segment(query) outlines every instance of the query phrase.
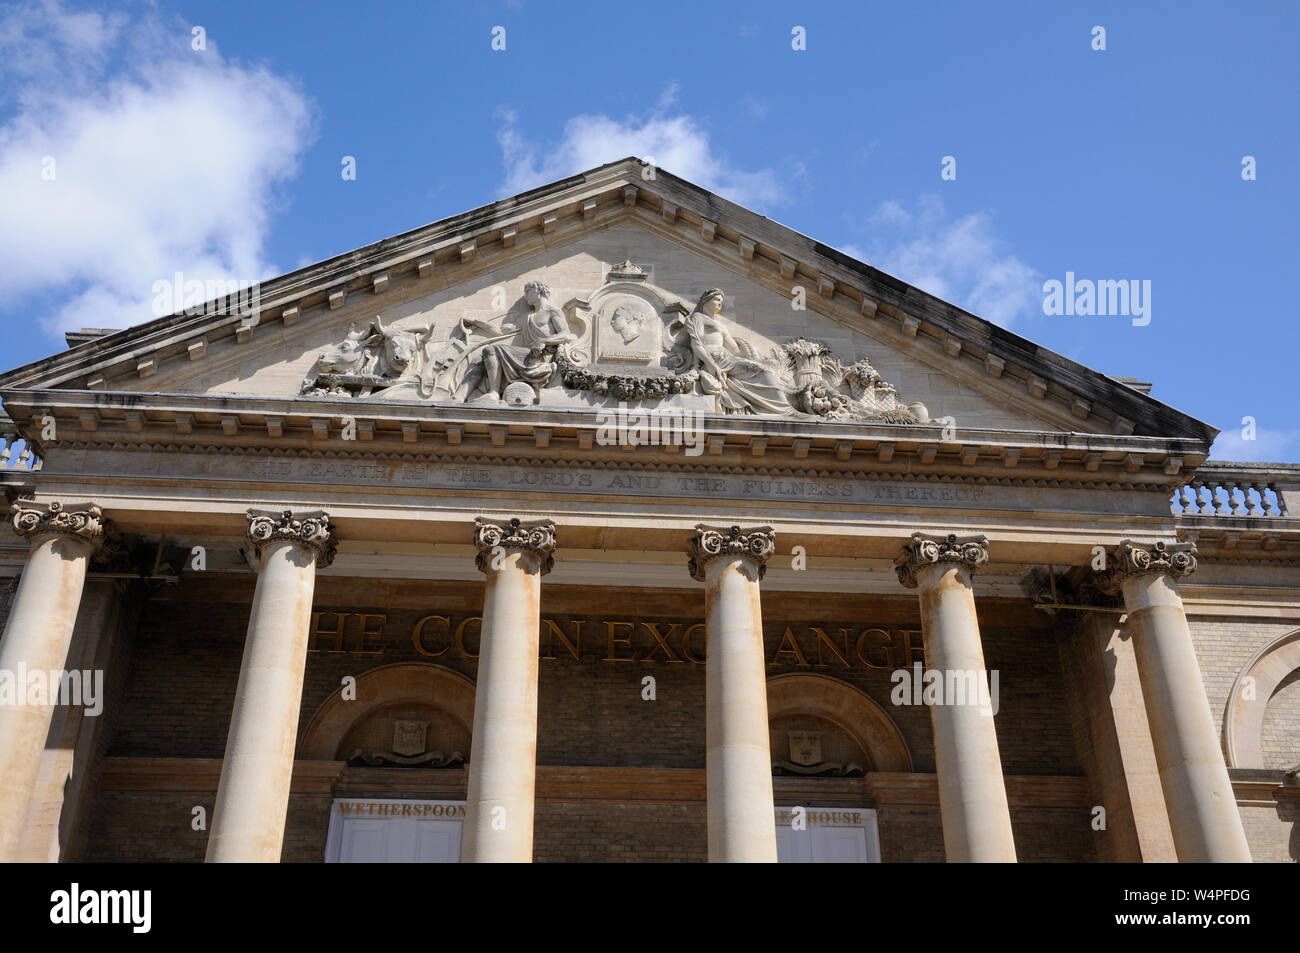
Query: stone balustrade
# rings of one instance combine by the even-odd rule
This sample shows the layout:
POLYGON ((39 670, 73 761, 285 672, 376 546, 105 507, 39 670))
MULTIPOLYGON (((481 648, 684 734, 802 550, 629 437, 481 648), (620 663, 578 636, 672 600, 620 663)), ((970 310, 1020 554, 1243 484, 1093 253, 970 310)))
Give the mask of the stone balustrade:
POLYGON ((41 469, 41 459, 33 453, 27 441, 22 438, 11 424, 7 429, 0 421, 0 470, 23 470, 32 471, 41 469))
POLYGON ((1189 481, 1176 489, 1171 498, 1171 512, 1182 517, 1210 518, 1286 519, 1300 517, 1300 467, 1273 464, 1229 463, 1209 462, 1199 468, 1189 481))

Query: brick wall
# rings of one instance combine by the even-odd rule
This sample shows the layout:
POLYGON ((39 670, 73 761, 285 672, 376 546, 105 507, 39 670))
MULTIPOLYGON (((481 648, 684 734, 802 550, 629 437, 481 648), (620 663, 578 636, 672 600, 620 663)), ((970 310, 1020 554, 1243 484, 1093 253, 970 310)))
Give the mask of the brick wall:
MULTIPOLYGON (((699 593, 637 593, 641 608, 631 614, 604 594, 560 590, 542 612, 575 642, 578 621, 583 621, 578 660, 554 637, 539 668, 539 763, 702 767, 704 751, 704 665, 668 660, 660 649, 650 661, 605 661, 611 656, 645 658, 655 644, 639 621, 656 621, 680 660, 680 634, 703 617, 699 593), (656 701, 642 700, 643 677, 656 678, 656 701), (609 611, 599 611, 602 601, 614 602, 609 611), (617 640, 612 650, 609 623, 617 640)), ((114 735, 112 755, 138 757, 222 757, 241 658, 252 580, 238 577, 222 581, 224 599, 216 602, 212 588, 184 583, 146 605, 139 626, 126 694, 114 735)), ((824 599, 780 593, 765 600, 765 644, 769 675, 805 672, 830 675, 860 689, 888 712, 904 735, 918 771, 934 771, 929 712, 924 706, 892 705, 890 672, 904 661, 902 632, 919 629, 913 600, 853 599, 828 609, 824 599), (891 653, 889 667, 868 668, 853 656, 857 635, 873 625, 889 631, 893 646, 865 649, 874 662, 891 653), (810 629, 820 627, 842 650, 848 632, 848 668, 810 629), (776 656, 787 627, 800 645, 801 654, 788 650, 776 656)), ((981 605, 987 667, 999 671, 998 737, 1006 772, 1017 774, 1080 774, 1081 768, 1067 710, 1067 694, 1057 650, 1049 631, 1032 615, 1005 621, 1011 607, 981 605)), ((344 652, 333 651, 334 639, 321 638, 306 665, 300 731, 345 677, 396 662, 427 662, 410 638, 417 620, 433 612, 458 620, 477 613, 482 587, 378 584, 322 579, 315 608, 346 610, 344 652), (361 642, 356 614, 384 615, 386 620, 366 623, 385 638, 361 642)), ((432 661, 474 678, 477 663, 451 649, 432 661)), ((426 629, 425 651, 442 649, 446 637, 439 623, 426 629)), ((477 650, 477 627, 468 628, 465 642, 470 651, 477 650)), ((693 652, 703 655, 703 634, 695 633, 693 652)), ((338 625, 331 613, 321 618, 322 629, 338 625)))
POLYGON ((534 859, 538 862, 646 861, 659 862, 707 862, 707 812, 704 804, 616 804, 576 801, 538 801, 535 814, 534 859))
POLYGON ((204 805, 209 822, 215 796, 197 797, 192 795, 133 793, 129 794, 101 794, 97 801, 89 842, 83 859, 88 862, 167 861, 201 862, 205 855, 208 831, 191 829, 192 809, 196 804, 204 805))
MULTIPOLYGON (((1221 738, 1229 694, 1242 669, 1258 651, 1277 638, 1296 629, 1296 623, 1225 617, 1192 617, 1189 622, 1212 714, 1221 738)), ((1268 703, 1261 737, 1265 769, 1290 769, 1300 763, 1300 672, 1293 672, 1279 687, 1268 703)))
MULTIPOLYGON (((705 767, 704 666, 682 659, 681 634, 703 618, 702 591, 636 591, 611 597, 609 590, 543 589, 543 615, 575 642, 578 621, 584 619, 577 660, 558 639, 543 637, 540 668, 538 763, 699 769, 705 767), (660 622, 676 661, 659 649, 646 661, 655 641, 646 631, 618 623, 660 622), (642 700, 644 675, 657 679, 655 701, 642 700), (637 661, 605 661, 612 655, 637 661)), ((112 757, 222 758, 254 582, 250 577, 190 578, 153 596, 143 608, 111 737, 112 757)), ((915 599, 778 593, 764 596, 765 644, 769 675, 805 672, 832 676, 858 688, 880 705, 899 726, 919 772, 934 771, 929 711, 924 706, 892 705, 890 672, 905 663, 904 632, 920 632, 915 599), (857 635, 871 626, 887 631, 890 645, 865 651, 880 668, 867 667, 855 654, 857 635), (848 668, 810 631, 817 625, 842 647, 848 633, 848 668), (800 647, 778 655, 787 627, 800 647)), ((315 609, 348 612, 342 645, 323 635, 307 661, 299 733, 344 677, 396 662, 433 662, 474 678, 477 662, 451 649, 431 660, 426 654, 450 644, 446 625, 431 623, 419 648, 411 638, 417 620, 436 612, 457 622, 481 610, 482 585, 320 578, 315 609), (357 613, 385 616, 366 624, 383 638, 361 640, 357 613)), ((1081 774, 1057 648, 1043 619, 1022 606, 987 599, 979 605, 988 667, 1000 671, 998 733, 1005 769, 1009 774, 1081 774)), ((614 804, 578 800, 538 802, 536 859, 703 859, 706 849, 704 804, 614 804)), ((204 837, 189 831, 190 808, 213 798, 162 798, 117 794, 100 798, 88 859, 110 859, 126 851, 146 856, 155 839, 159 859, 201 859, 204 837)), ((942 859, 942 835, 936 810, 882 811, 881 834, 885 859, 942 859)), ((1027 859, 1092 859, 1092 844, 1051 813, 1015 818, 1017 845, 1027 859)), ((295 797, 290 805, 284 860, 319 860, 323 853, 329 801, 295 797)), ((471 625, 465 640, 469 652, 477 650, 477 629, 471 625)), ((702 631, 690 643, 693 653, 704 654, 702 631)), ((337 626, 333 614, 321 617, 321 630, 337 626)))
POLYGON ((1264 768, 1290 770, 1300 767, 1300 670, 1296 670, 1283 680, 1271 697, 1264 718, 1261 731, 1261 747, 1264 758, 1264 768))
POLYGON ((1300 861, 1300 813, 1300 805, 1294 797, 1267 807, 1246 806, 1239 808, 1250 848, 1252 860, 1257 863, 1275 862, 1280 863, 1300 861))
POLYGON ((20 575, 0 580, 0 632, 7 621, 20 580, 20 575))

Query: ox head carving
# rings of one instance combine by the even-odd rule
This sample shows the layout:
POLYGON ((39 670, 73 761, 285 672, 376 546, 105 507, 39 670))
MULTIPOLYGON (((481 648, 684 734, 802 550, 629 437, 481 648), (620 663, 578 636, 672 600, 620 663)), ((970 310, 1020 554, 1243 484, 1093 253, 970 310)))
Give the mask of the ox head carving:
POLYGON ((410 330, 397 330, 385 328, 380 317, 376 316, 372 324, 375 331, 364 343, 367 348, 382 348, 382 363, 389 373, 400 376, 416 362, 425 344, 432 334, 432 326, 422 327, 410 330))

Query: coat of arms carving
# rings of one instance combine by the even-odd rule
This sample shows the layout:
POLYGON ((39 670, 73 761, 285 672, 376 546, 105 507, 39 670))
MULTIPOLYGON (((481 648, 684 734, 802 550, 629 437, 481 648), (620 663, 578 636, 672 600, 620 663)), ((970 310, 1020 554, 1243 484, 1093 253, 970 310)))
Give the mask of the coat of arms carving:
POLYGON ((790 761, 800 766, 812 766, 822 763, 822 749, 820 733, 812 731, 788 731, 790 761))
POLYGON ((425 750, 427 733, 429 721, 399 720, 394 721, 394 730, 392 748, 393 753, 407 757, 423 754, 425 750))

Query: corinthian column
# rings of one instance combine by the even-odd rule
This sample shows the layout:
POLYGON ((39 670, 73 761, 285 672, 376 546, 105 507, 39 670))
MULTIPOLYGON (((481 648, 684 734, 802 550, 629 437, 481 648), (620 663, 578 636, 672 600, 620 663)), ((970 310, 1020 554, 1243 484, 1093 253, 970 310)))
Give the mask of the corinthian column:
POLYGON ((532 862, 536 759, 537 701, 541 576, 551 571, 556 540, 554 523, 548 520, 525 522, 515 518, 502 525, 478 517, 475 528, 476 564, 486 577, 469 772, 467 814, 462 852, 464 862, 532 862))
POLYGON ((93 504, 66 504, 56 501, 45 504, 18 501, 12 508, 13 531, 29 540, 29 553, 0 643, 0 861, 15 860, 38 771, 82 594, 88 563, 103 534, 101 509, 93 504), (32 691, 29 676, 37 672, 44 691, 32 691))
POLYGON ((690 571, 693 578, 705 582, 706 646, 706 713, 708 848, 709 862, 776 862, 777 856, 761 609, 759 585, 768 558, 775 550, 772 528, 712 527, 700 524, 691 543, 690 571))
POLYGON ((206 856, 207 862, 276 862, 280 859, 293 765, 316 571, 333 560, 336 538, 325 512, 258 511, 248 510, 247 538, 256 551, 259 569, 206 856))
POLYGON ((950 862, 1015 862, 1016 854, 997 738, 987 692, 987 677, 972 588, 971 572, 988 561, 988 541, 985 536, 934 536, 915 532, 894 565, 902 585, 918 589, 927 669, 939 672, 946 692, 941 704, 930 706, 946 859, 950 862), (948 697, 953 686, 965 686, 961 698, 948 697), (973 698, 968 686, 977 686, 973 698))
POLYGON ((1108 568, 1098 576, 1100 587, 1123 595, 1146 710, 1177 856, 1180 862, 1250 862, 1251 856, 1211 713, 1176 580, 1194 571, 1196 548, 1192 543, 1136 543, 1125 539, 1112 554, 1108 568))

